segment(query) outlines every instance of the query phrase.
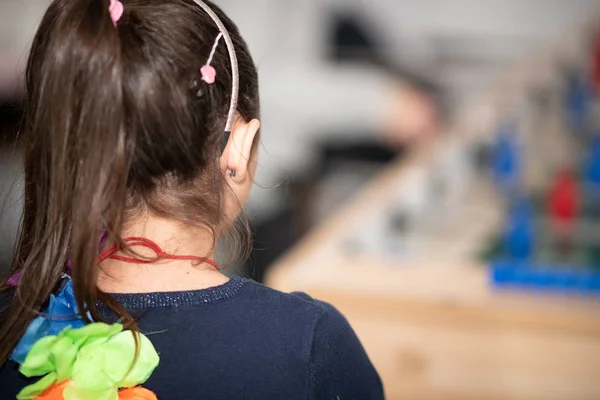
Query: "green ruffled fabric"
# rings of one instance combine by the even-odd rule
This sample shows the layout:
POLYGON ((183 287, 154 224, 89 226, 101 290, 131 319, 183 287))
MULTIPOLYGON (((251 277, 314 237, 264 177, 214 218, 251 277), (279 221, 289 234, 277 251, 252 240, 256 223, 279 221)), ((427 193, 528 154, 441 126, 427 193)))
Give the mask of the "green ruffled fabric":
POLYGON ((118 389, 132 387, 142 384, 148 379, 159 363, 159 357, 154 347, 148 338, 142 334, 138 334, 138 349, 137 360, 134 332, 124 331, 121 324, 92 323, 82 328, 76 329, 67 328, 56 336, 48 336, 41 339, 34 344, 20 368, 20 372, 28 377, 43 376, 39 381, 24 388, 17 396, 17 400, 31 400, 43 393, 47 388, 57 382, 70 381, 64 392, 64 400, 118 400, 118 389))

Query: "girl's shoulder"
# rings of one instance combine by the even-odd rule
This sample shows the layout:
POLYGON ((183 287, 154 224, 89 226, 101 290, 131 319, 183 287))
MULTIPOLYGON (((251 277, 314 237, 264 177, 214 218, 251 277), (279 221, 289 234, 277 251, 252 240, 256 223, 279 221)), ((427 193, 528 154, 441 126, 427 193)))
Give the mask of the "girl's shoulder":
POLYGON ((241 295, 244 297, 249 296, 252 300, 252 306, 262 306, 274 313, 282 313, 293 316, 296 320, 301 319, 310 320, 313 322, 312 327, 317 329, 317 325, 325 321, 329 321, 335 325, 345 328, 349 324, 345 318, 335 307, 328 303, 314 298, 307 293, 298 291, 289 293, 279 291, 256 282, 240 278, 236 278, 245 280, 244 290, 247 292, 241 295))
MULTIPOLYGON (((378 375, 355 332, 344 315, 329 303, 315 299, 303 292, 284 293, 253 283, 248 287, 265 297, 267 304, 274 305, 272 318, 290 324, 285 327, 279 325, 278 336, 290 331, 295 332, 297 340, 304 344, 303 348, 308 350, 306 354, 312 398, 356 398, 374 400, 380 400, 384 398, 382 383, 378 375)), ((292 338, 288 337, 288 344, 292 338)))

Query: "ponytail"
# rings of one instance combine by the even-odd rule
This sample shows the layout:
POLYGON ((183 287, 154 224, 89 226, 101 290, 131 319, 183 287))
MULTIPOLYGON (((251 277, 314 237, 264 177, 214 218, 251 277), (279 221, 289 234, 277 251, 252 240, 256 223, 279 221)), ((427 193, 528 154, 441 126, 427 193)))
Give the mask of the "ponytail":
MULTIPOLYGON (((26 73, 27 99, 21 139, 24 153, 25 191, 24 211, 20 235, 12 267, 12 273, 20 273, 20 282, 9 306, 2 314, 0 329, 0 365, 5 363, 32 319, 36 317, 63 274, 68 259, 73 263, 72 276, 76 299, 83 318, 87 320, 87 310, 95 320, 100 320, 96 308, 98 299, 110 303, 110 299, 98 292, 96 285, 98 270, 97 262, 99 231, 106 229, 111 240, 115 240, 120 227, 126 196, 126 186, 130 157, 124 129, 124 108, 122 84, 122 62, 118 30, 111 21, 106 0, 56 0, 50 7, 43 19, 32 46, 26 73)), ((128 320, 127 315, 115 304, 108 304, 128 320)))

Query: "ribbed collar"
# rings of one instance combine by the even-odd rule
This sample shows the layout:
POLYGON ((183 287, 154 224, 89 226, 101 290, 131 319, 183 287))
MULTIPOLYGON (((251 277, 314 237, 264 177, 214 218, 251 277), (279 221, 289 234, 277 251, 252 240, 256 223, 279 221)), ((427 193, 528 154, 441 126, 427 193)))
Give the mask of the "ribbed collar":
POLYGON ((137 294, 110 294, 119 304, 128 309, 146 309, 170 307, 195 306, 206 305, 235 296, 238 292, 249 280, 236 276, 232 276, 229 281, 221 285, 214 287, 200 290, 173 292, 160 292, 137 294))

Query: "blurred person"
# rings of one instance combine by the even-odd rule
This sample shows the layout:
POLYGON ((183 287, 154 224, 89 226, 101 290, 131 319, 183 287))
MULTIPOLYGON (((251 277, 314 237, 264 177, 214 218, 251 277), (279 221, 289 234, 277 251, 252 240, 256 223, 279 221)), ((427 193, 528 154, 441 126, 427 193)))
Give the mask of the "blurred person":
POLYGON ((373 23, 369 23, 361 7, 361 12, 336 11, 331 18, 331 27, 328 41, 330 49, 329 58, 339 65, 356 63, 364 66, 365 74, 379 73, 388 78, 388 85, 380 94, 385 97, 383 111, 380 116, 381 122, 375 126, 380 136, 380 145, 391 147, 392 152, 417 141, 426 140, 437 132, 439 127, 440 89, 434 79, 422 72, 415 72, 414 68, 408 67, 408 63, 395 60, 388 54, 382 32, 375 28, 373 23))
POLYGON ((3 398, 117 398, 166 399, 376 399, 383 399, 382 383, 350 325, 336 309, 303 293, 284 294, 239 277, 227 278, 213 259, 218 238, 224 238, 243 255, 247 251, 249 233, 235 225, 254 180, 260 124, 257 69, 235 24, 214 4, 195 0, 54 0, 45 14, 32 45, 26 73, 26 105, 21 139, 25 173, 25 196, 22 228, 10 275, 3 280, 0 301, 0 384, 3 398))

